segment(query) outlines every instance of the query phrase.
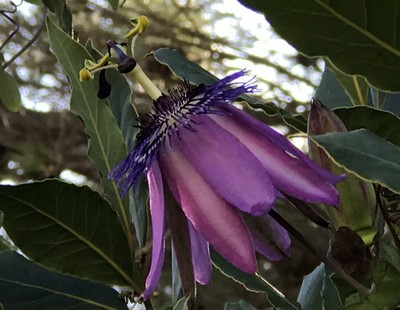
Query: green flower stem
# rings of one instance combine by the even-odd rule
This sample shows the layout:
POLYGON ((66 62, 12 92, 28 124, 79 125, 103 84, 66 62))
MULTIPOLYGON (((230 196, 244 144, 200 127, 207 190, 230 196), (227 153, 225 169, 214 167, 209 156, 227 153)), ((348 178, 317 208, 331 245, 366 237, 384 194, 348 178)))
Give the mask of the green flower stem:
POLYGON ((343 270, 343 269, 320 252, 310 243, 301 235, 301 233, 292 226, 283 218, 279 214, 273 210, 269 211, 269 215, 273 218, 282 226, 296 239, 306 248, 317 257, 322 262, 329 268, 337 274, 350 285, 359 292, 367 297, 370 293, 370 290, 358 282, 343 270))
POLYGON ((161 92, 143 71, 139 65, 137 64, 135 68, 128 74, 130 78, 131 78, 136 82, 142 86, 142 87, 145 91, 153 100, 157 100, 162 94, 161 92))

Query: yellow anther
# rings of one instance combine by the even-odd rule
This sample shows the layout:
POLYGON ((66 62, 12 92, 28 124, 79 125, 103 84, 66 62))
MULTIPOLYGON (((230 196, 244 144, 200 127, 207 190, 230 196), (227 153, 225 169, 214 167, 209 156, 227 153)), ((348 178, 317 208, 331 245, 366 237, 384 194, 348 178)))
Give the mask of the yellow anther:
POLYGON ((138 17, 130 20, 131 24, 135 27, 129 31, 129 33, 124 37, 128 40, 131 39, 137 35, 139 35, 144 32, 147 28, 149 24, 149 20, 146 16, 142 15, 138 17))
POLYGON ((87 81, 93 79, 93 75, 92 74, 88 69, 84 68, 80 70, 79 75, 80 81, 87 81))

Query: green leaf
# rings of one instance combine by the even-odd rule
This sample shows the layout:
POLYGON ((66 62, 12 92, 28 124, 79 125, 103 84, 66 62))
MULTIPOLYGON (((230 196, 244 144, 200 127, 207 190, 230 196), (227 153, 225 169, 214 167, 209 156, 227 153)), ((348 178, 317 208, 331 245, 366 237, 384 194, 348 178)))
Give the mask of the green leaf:
MULTIPOLYGON (((161 63, 168 66, 171 71, 178 77, 183 80, 186 80, 194 84, 211 84, 217 81, 219 79, 195 63, 190 61, 184 56, 175 50, 167 48, 160 48, 152 53, 156 60, 161 63)), ((255 109, 261 109, 268 115, 280 114, 287 124, 303 132, 307 131, 306 119, 300 115, 296 115, 278 107, 272 103, 268 103, 249 95, 244 94, 240 98, 248 102, 251 107, 255 109)))
POLYGON ((71 34, 72 32, 72 14, 70 10, 67 5, 65 0, 42 0, 44 5, 52 12, 57 16, 59 23, 60 26, 66 33, 71 34))
POLYGON ((0 103, 4 104, 9 110, 15 112, 19 110, 21 106, 21 99, 17 83, 15 79, 10 75, 4 71, 3 67, 0 64, 0 103))
MULTIPOLYGON (((137 117, 131 104, 131 89, 125 77, 116 70, 108 70, 107 75, 107 81, 112 85, 112 90, 109 98, 108 99, 112 112, 121 131, 126 145, 129 151, 133 148, 136 142, 135 138, 138 132, 138 124, 137 117)), ((135 192, 129 192, 129 203, 132 222, 135 228, 136 238, 140 247, 144 246, 146 241, 147 221, 147 208, 148 192, 147 185, 143 177, 141 178, 135 192)))
POLYGON ((370 89, 370 93, 372 101, 372 105, 378 109, 389 111, 396 114, 396 115, 400 115, 400 107, 399 103, 400 97, 400 93, 384 92, 371 87, 370 89))
POLYGON ((317 99, 324 103, 323 104, 331 109, 338 107, 349 106, 353 105, 349 97, 346 93, 344 88, 339 81, 335 75, 329 67, 325 66, 325 69, 322 75, 321 81, 319 85, 316 90, 315 97, 317 99))
POLYGON ((400 274, 392 265, 383 261, 377 261, 372 273, 372 277, 374 281, 375 287, 372 293, 367 298, 362 300, 361 303, 353 304, 345 309, 352 310, 390 310, 400 305, 400 296, 399 292, 400 274))
POLYGON ((346 132, 331 133, 323 135, 311 137, 316 143, 324 149, 337 164, 354 173, 364 179, 377 183, 394 191, 400 193, 400 148, 391 144, 365 129, 346 132))
POLYGON ((365 105, 370 104, 371 99, 369 93, 370 87, 364 77, 353 75, 349 75, 345 74, 338 70, 332 65, 329 66, 329 62, 328 65, 335 75, 338 80, 339 80, 345 91, 347 96, 349 97, 354 105, 365 105))
MULTIPOLYGON (((131 104, 131 90, 129 84, 124 76, 116 70, 106 70, 106 78, 111 87, 111 93, 107 100, 113 114, 116 122, 122 133, 126 145, 129 151, 133 148, 136 142, 135 138, 138 132, 138 118, 131 104)), ((147 208, 148 192, 147 185, 143 178, 140 178, 135 194, 132 190, 129 194, 129 204, 132 222, 135 228, 136 237, 139 247, 145 246, 147 227, 147 208)), ((89 39, 85 46, 88 51, 96 60, 101 58, 100 53, 94 48, 90 39, 89 39)))
POLYGON ((231 278, 245 287, 247 290, 259 293, 262 292, 266 293, 269 301, 274 307, 287 310, 292 309, 301 309, 299 305, 290 301, 280 292, 268 282, 263 278, 257 274, 248 274, 241 271, 236 268, 228 262, 217 253, 211 249, 211 258, 214 265, 217 268, 225 275, 231 278))
POLYGON ((382 255, 386 261, 392 265, 397 271, 400 275, 400 254, 399 249, 396 249, 392 244, 382 243, 381 246, 382 251, 382 255))
POLYGON ((397 21, 397 12, 398 2, 394 0, 385 1, 384 5, 377 1, 357 1, 291 0, 268 1, 252 0, 240 0, 243 4, 263 13, 276 32, 301 52, 309 56, 327 56, 334 65, 341 71, 350 75, 361 75, 367 78, 369 83, 380 89, 395 91, 400 91, 400 51, 397 42, 399 42, 400 25, 397 21))
POLYGON ((335 112, 343 122, 348 130, 355 130, 364 128, 393 144, 400 146, 400 117, 397 116, 389 112, 366 106, 356 106, 358 107, 340 108, 334 109, 335 112))
POLYGON ((177 302, 173 308, 173 310, 187 310, 188 308, 188 302, 190 298, 190 296, 186 297, 183 297, 177 302))
POLYGON ((117 10, 118 8, 119 0, 108 0, 109 3, 113 9, 113 10, 117 10))
POLYGON ((81 187, 55 180, 46 180, 46 181, 14 186, 0 186, 0 208, 4 213, 4 227, 12 240, 28 257, 37 262, 58 271, 111 284, 128 285, 139 291, 142 287, 134 282, 138 279, 132 275, 133 266, 130 253, 125 236, 118 221, 116 213, 110 208, 109 203, 102 198, 98 193, 85 186, 81 187))
POLYGON ((80 82, 79 77, 79 72, 83 65, 85 59, 91 59, 91 57, 85 49, 55 25, 51 19, 47 17, 47 27, 50 40, 52 47, 57 58, 69 78, 72 90, 71 103, 70 102, 71 111, 80 117, 85 124, 85 130, 90 138, 89 151, 89 157, 94 161, 101 176, 105 194, 110 201, 112 206, 117 212, 126 234, 132 254, 134 250, 134 241, 131 232, 129 208, 128 199, 121 200, 116 184, 108 179, 108 175, 112 168, 116 166, 127 153, 123 138, 110 109, 103 101, 97 99, 98 79, 84 82, 80 82))
POLYGON ((226 303, 224 306, 224 310, 254 310, 256 309, 247 302, 243 300, 238 301, 240 302, 234 302, 226 303))
POLYGON ((99 309, 127 309, 125 303, 118 298, 118 292, 111 288, 100 284, 50 271, 28 260, 21 255, 13 251, 4 251, 0 253, 0 281, 0 303, 3 308, 9 310, 40 309, 72 309, 76 310, 99 309))
POLYGON ((323 300, 321 294, 325 269, 323 264, 321 264, 315 268, 313 272, 304 277, 297 300, 300 304, 303 309, 314 310, 318 310, 322 309, 323 300))
POLYGON ((26 0, 26 2, 36 5, 42 6, 43 4, 42 0, 26 0))

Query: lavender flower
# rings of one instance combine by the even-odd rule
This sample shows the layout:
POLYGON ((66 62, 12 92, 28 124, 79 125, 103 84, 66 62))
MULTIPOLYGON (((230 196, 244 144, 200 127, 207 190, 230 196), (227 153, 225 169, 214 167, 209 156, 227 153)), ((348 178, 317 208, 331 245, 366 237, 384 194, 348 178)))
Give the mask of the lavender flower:
POLYGON ((152 112, 141 120, 141 130, 137 138, 137 145, 131 152, 109 175, 120 188, 123 195, 136 186, 140 175, 146 172, 148 181, 153 234, 152 261, 146 283, 146 290, 142 295, 146 300, 156 288, 160 277, 163 260, 165 212, 163 186, 164 180, 188 219, 195 279, 202 284, 210 283, 211 267, 209 253, 209 244, 228 261, 244 272, 251 273, 256 272, 255 250, 272 260, 279 260, 289 254, 290 240, 287 232, 267 214, 274 207, 275 197, 290 196, 309 202, 321 202, 331 205, 339 204, 339 197, 334 184, 343 179, 326 171, 309 159, 284 137, 268 126, 231 105, 232 101, 244 93, 255 92, 254 82, 234 82, 246 73, 240 71, 210 85, 194 86, 186 82, 155 100, 152 112), (261 216, 270 233, 273 244, 266 241, 253 225, 245 225, 250 216, 261 216))

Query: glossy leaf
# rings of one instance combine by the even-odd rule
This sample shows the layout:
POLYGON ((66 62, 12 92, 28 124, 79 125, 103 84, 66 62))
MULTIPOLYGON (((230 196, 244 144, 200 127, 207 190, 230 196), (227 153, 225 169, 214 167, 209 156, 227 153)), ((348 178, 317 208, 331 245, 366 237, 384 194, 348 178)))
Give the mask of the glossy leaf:
POLYGON ((111 284, 128 285, 140 291, 140 288, 132 274, 133 267, 130 253, 125 236, 118 221, 116 213, 110 208, 109 203, 98 194, 87 187, 80 187, 57 180, 48 180, 42 182, 13 186, 0 185, 0 208, 4 213, 4 227, 12 240, 25 254, 33 260, 47 267, 62 272, 111 284))
MULTIPOLYGON (((204 84, 208 85, 219 80, 213 75, 195 63, 189 60, 177 51, 169 48, 160 48, 152 53, 156 60, 161 63, 168 66, 173 73, 182 80, 186 80, 194 84, 204 84)), ((306 132, 306 121, 304 117, 300 115, 293 114, 285 110, 278 107, 272 103, 268 103, 255 97, 244 94, 240 98, 248 102, 251 107, 255 109, 261 109, 268 115, 273 115, 280 114, 287 124, 303 132, 306 132)))
POLYGON ((365 106, 356 106, 358 107, 340 108, 335 109, 334 111, 343 122, 348 130, 355 130, 364 128, 393 144, 400 146, 400 117, 397 116, 389 112, 365 106))
POLYGON ((318 136, 312 136, 311 139, 324 149, 337 164, 354 173, 362 178, 382 185, 396 192, 400 193, 400 148, 364 129, 347 132, 331 133, 318 136))
POLYGON ((118 298, 118 292, 111 288, 104 285, 50 271, 43 267, 28 260, 21 255, 13 251, 4 251, 0 253, 0 281, 0 302, 3 308, 9 310, 40 309, 72 309, 76 310, 99 309, 127 309, 125 303, 118 298))
POLYGON ((399 40, 400 26, 397 22, 397 0, 387 0, 383 6, 381 2, 371 1, 339 1, 307 0, 301 1, 289 0, 262 1, 258 0, 240 0, 243 4, 263 13, 276 32, 301 52, 309 56, 327 56, 336 68, 349 75, 361 75, 367 78, 369 83, 380 89, 395 91, 400 91, 400 82, 398 78, 400 71, 400 57, 399 40))
POLYGON ((214 250, 210 249, 211 258, 214 265, 217 268, 225 275, 231 278, 237 282, 243 285, 247 290, 259 293, 262 292, 266 293, 269 301, 274 307, 287 310, 291 309, 295 310, 301 309, 297 303, 289 301, 285 296, 263 278, 256 274, 248 274, 241 271, 236 268, 224 259, 217 253, 214 250))
POLYGON ((9 110, 15 112, 19 110, 21 106, 21 99, 19 91, 17 82, 12 76, 5 72, 2 66, 0 64, 0 103, 5 105, 9 110))
POLYGON ((89 151, 89 157, 94 161, 101 176, 105 195, 110 199, 112 207, 117 211, 120 220, 126 233, 132 252, 134 242, 130 232, 130 219, 128 199, 122 200, 116 184, 108 179, 108 175, 112 168, 118 164, 127 153, 123 138, 110 109, 104 102, 97 99, 98 82, 97 78, 93 80, 84 82, 80 82, 79 77, 79 72, 83 65, 85 59, 91 59, 91 57, 81 44, 75 41, 58 27, 54 23, 50 18, 47 18, 47 27, 51 45, 58 60, 69 78, 72 90, 71 103, 70 102, 71 111, 80 117, 83 121, 85 125, 85 130, 90 138, 89 151))
POLYGON ((249 303, 243 300, 239 300, 241 301, 235 302, 226 303, 224 307, 224 310, 255 310, 255 308, 249 304, 249 303))

